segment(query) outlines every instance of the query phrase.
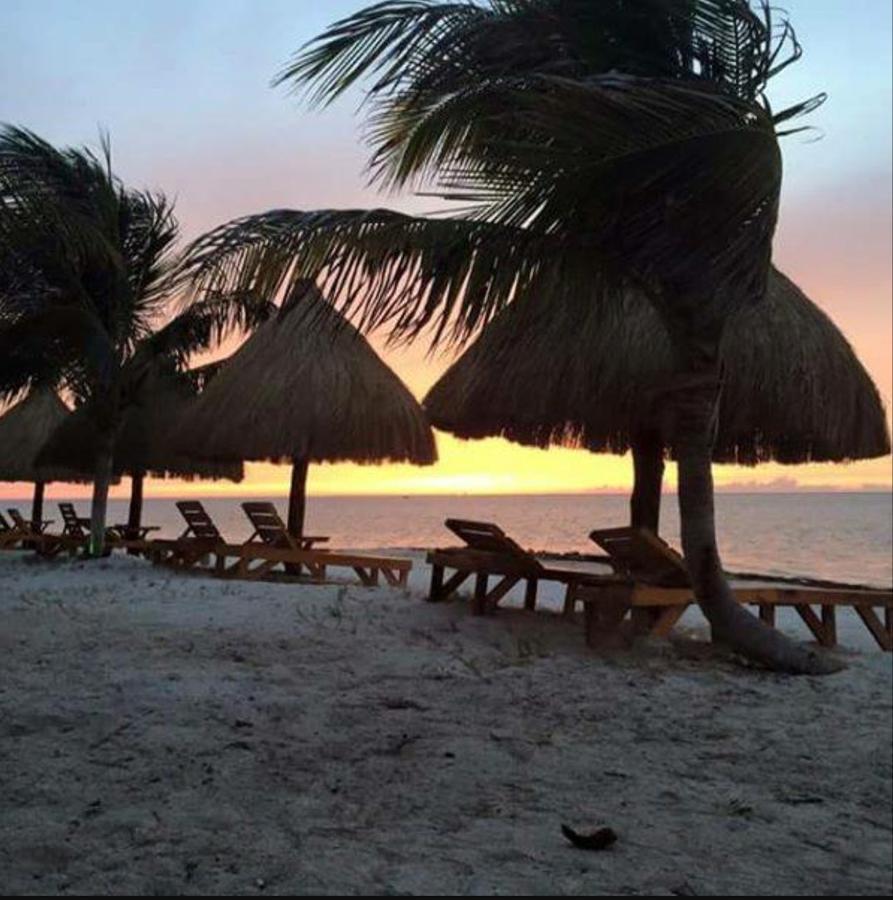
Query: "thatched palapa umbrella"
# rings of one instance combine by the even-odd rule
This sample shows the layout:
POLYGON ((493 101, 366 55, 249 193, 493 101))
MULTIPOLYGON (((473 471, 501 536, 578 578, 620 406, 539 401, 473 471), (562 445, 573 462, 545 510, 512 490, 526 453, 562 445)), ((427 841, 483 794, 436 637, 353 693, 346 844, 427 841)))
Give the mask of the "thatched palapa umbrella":
MULTIPOLYGON (((112 471, 117 475, 130 475, 132 485, 127 530, 138 531, 142 519, 144 477, 241 481, 245 472, 239 461, 221 463, 191 457, 175 447, 177 423, 182 410, 197 394, 190 376, 166 369, 159 361, 147 369, 130 387, 130 393, 116 438, 112 471)), ((89 403, 74 411, 57 427, 39 455, 40 464, 52 464, 62 458, 86 473, 94 470, 98 436, 89 403)))
POLYGON ((361 463, 404 462, 427 466, 437 459, 434 438, 423 410, 399 378, 382 361, 358 331, 324 299, 313 283, 300 282, 277 313, 260 327, 222 367, 181 418, 181 449, 210 459, 282 462, 293 463, 287 527, 294 535, 302 536, 305 518, 307 469, 310 463, 349 461, 361 463))
MULTIPOLYGON (((502 436, 521 444, 543 447, 561 445, 619 454, 634 450, 635 480, 632 523, 657 529, 664 451, 660 389, 674 373, 671 343, 654 309, 640 297, 628 296, 619 314, 599 315, 595 310, 557 304, 544 297, 513 304, 495 319, 432 388, 423 402, 434 426, 464 438, 502 436)), ((835 324, 786 276, 774 269, 765 301, 741 312, 728 324, 723 351, 724 383, 714 460, 751 466, 772 460, 787 464, 826 461, 838 462, 883 456, 891 452, 884 408, 874 383, 835 324)))
POLYGON ((69 416, 70 410, 51 388, 35 388, 22 400, 8 410, 0 419, 0 481, 35 483, 32 506, 32 522, 37 529, 43 517, 43 505, 45 485, 51 482, 83 482, 91 480, 75 471, 63 458, 58 465, 46 468, 38 467, 36 462, 39 452, 55 429, 69 416))

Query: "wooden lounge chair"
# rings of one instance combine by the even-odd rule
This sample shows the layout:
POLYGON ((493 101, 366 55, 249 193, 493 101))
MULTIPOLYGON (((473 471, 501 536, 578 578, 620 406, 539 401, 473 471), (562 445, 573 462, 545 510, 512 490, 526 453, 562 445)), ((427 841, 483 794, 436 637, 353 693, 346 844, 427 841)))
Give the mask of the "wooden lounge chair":
MULTIPOLYGON (((69 538, 78 539, 86 544, 90 541, 91 518, 79 516, 73 504, 69 502, 61 502, 58 504, 63 521, 63 535, 69 538)), ((119 526, 109 526, 105 527, 105 538, 106 544, 104 556, 110 555, 112 549, 127 549, 132 553, 142 552, 145 548, 145 542, 141 540, 132 540, 128 538, 120 531, 119 526)))
POLYGON ((12 522, 14 530, 18 533, 21 547, 35 550, 39 555, 50 558, 54 557, 63 552, 67 552, 71 555, 75 555, 86 546, 83 540, 63 534, 48 534, 45 529, 51 520, 43 521, 35 528, 30 521, 26 520, 19 510, 10 507, 7 511, 12 522))
POLYGON ((144 552, 153 562, 160 563, 182 569, 192 568, 209 559, 216 548, 226 543, 221 533, 200 501, 179 501, 175 504, 186 524, 186 528, 178 538, 172 540, 158 539, 144 542, 144 552))
POLYGON ((297 536, 290 533, 280 517, 273 503, 253 501, 242 503, 242 508, 255 530, 249 538, 249 542, 260 541, 271 547, 307 550, 313 549, 315 544, 329 541, 329 536, 297 536))
POLYGON ((108 532, 116 538, 121 543, 133 542, 138 543, 146 541, 149 534, 160 530, 160 526, 147 526, 145 525, 133 526, 127 523, 117 523, 112 525, 108 526, 108 532))
MULTIPOLYGON (((606 586, 584 586, 579 597, 584 603, 588 644, 598 646, 613 642, 629 615, 633 633, 666 637, 694 599, 684 561, 680 555, 652 532, 645 529, 621 528, 593 531, 590 538, 609 554, 616 572, 627 581, 606 586)), ((803 581, 795 584, 770 579, 732 578, 730 583, 738 602, 758 606, 760 618, 769 625, 774 625, 776 607, 785 606, 795 609, 820 644, 828 648, 837 643, 836 608, 847 605, 856 612, 881 648, 887 651, 893 650, 893 591, 868 589, 850 585, 803 581)))
POLYGON ((69 502, 60 502, 58 505, 63 521, 63 534, 67 536, 79 538, 85 540, 89 539, 91 519, 78 516, 75 508, 73 504, 69 502))
POLYGON ((8 508, 7 512, 15 527, 21 528, 20 523, 27 523, 28 531, 40 534, 44 533, 48 526, 52 524, 53 520, 42 520, 37 523, 27 520, 21 512, 16 508, 8 508))
POLYGON ((7 549, 15 549, 19 547, 23 539, 23 535, 18 527, 11 524, 0 512, 0 550, 7 549))
POLYGON ((475 586, 472 605, 473 614, 480 615, 497 607, 502 598, 521 581, 526 581, 525 609, 535 610, 539 581, 554 581, 566 585, 564 611, 568 615, 574 612, 579 587, 584 584, 609 584, 618 580, 616 576, 547 567, 530 552, 524 549, 495 524, 470 520, 446 519, 445 526, 464 542, 464 547, 432 550, 427 556, 427 561, 433 568, 428 600, 435 602, 445 600, 470 578, 475 575, 475 586), (488 587, 491 576, 501 577, 493 588, 488 587), (445 581, 447 569, 455 570, 445 581))
POLYGON ((216 548, 218 574, 225 577, 245 579, 258 579, 271 576, 280 564, 287 575, 298 577, 306 571, 315 582, 325 581, 329 567, 351 568, 365 586, 377 585, 381 575, 389 585, 405 587, 412 565, 411 560, 389 557, 378 557, 362 554, 348 554, 313 548, 313 544, 328 541, 328 537, 291 535, 272 504, 265 502, 249 502, 241 504, 253 527, 254 531, 248 541, 239 546, 221 545, 216 548))

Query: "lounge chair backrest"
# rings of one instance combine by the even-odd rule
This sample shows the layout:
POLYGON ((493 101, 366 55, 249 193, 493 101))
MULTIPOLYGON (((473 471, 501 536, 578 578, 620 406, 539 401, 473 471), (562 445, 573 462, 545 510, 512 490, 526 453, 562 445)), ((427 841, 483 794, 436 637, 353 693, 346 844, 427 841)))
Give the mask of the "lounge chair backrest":
POLYGON ((273 547, 292 547, 295 543, 273 504, 269 502, 255 502, 243 502, 242 507, 255 530, 255 535, 264 543, 273 547))
POLYGON ((221 534, 200 501, 179 501, 175 504, 187 525, 186 530, 181 537, 191 537, 209 540, 222 540, 221 534))
POLYGON ((8 508, 7 511, 12 521, 14 526, 20 533, 31 534, 32 530, 31 524, 25 520, 20 511, 16 508, 8 508))
POLYGON ((58 504, 63 520, 64 526, 63 533, 77 537, 86 537, 87 533, 82 524, 73 504, 69 502, 61 502, 58 504))
POLYGON ((493 523, 456 519, 446 519, 445 526, 459 537, 470 548, 476 551, 510 557, 527 568, 534 570, 540 570, 544 568, 534 555, 523 548, 493 523))
POLYGON ((614 529, 594 530, 589 537, 608 554, 615 571, 642 582, 669 587, 683 587, 691 585, 684 558, 649 529, 627 527, 614 529))

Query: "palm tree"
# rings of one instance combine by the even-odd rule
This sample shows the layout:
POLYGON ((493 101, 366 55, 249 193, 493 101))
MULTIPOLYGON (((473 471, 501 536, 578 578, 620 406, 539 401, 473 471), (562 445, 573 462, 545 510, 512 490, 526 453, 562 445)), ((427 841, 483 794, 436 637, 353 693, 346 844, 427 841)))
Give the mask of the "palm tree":
POLYGON ((373 176, 386 188, 430 186, 436 195, 465 204, 459 217, 435 220, 375 211, 276 211, 231 222, 199 240, 191 251, 194 278, 202 289, 269 296, 299 277, 317 277, 345 310, 355 309, 364 327, 386 326, 394 336, 412 337, 431 327, 434 341, 463 341, 508 303, 532 292, 550 291, 567 302, 596 303, 607 317, 618 310, 617 299, 631 283, 656 308, 673 339, 678 375, 663 387, 678 464, 683 547, 697 598, 710 621, 715 638, 772 667, 788 671, 827 671, 833 665, 767 628, 734 601, 723 573, 715 538, 711 447, 722 383, 718 349, 729 314, 765 294, 782 179, 779 142, 789 119, 816 106, 821 96, 776 113, 764 95, 767 82, 802 53, 789 23, 775 20, 766 0, 753 9, 746 0, 492 0, 485 4, 395 0, 370 7, 336 24, 301 51, 279 80, 314 87, 313 100, 329 103, 365 76, 375 76, 369 95, 373 176))
POLYGON ((112 172, 108 141, 99 156, 86 149, 57 149, 28 130, 7 126, 0 129, 0 397, 11 398, 34 384, 49 383, 69 392, 79 403, 89 403, 97 438, 93 493, 90 553, 98 556, 103 548, 107 499, 117 429, 128 403, 136 402, 148 365, 161 354, 182 367, 192 352, 205 347, 240 319, 232 301, 196 303, 172 319, 167 312, 177 283, 177 258, 174 251, 179 229, 171 205, 164 195, 127 189, 112 172))

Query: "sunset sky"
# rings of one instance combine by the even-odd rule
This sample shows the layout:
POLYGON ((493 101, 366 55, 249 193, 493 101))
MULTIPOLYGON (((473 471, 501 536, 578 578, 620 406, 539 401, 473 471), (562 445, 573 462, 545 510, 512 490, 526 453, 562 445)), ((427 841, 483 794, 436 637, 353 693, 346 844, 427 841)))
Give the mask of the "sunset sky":
MULTIPOLYGON (((185 239, 234 217, 275 207, 312 208, 387 205, 419 213, 431 209, 431 200, 379 196, 366 185, 357 94, 326 110, 312 111, 268 82, 293 51, 334 19, 366 5, 354 0, 65 0, 1 0, 0 21, 5 47, 0 59, 0 121, 29 127, 56 144, 96 144, 100 127, 111 132, 115 168, 128 184, 161 189, 176 199, 185 239)), ((821 132, 784 141, 786 174, 775 260, 840 326, 873 376, 889 408, 893 387, 891 375, 891 238, 891 0, 785 0, 805 50, 804 58, 781 78, 771 97, 777 107, 824 90, 830 101, 809 119, 821 132)), ((464 443, 439 434, 441 462, 433 468, 318 466, 311 469, 310 493, 499 493, 626 489, 632 481, 630 460, 562 450, 546 452, 519 448, 500 440, 464 443)), ((725 489, 891 488, 890 458, 844 466, 719 468, 716 481, 725 489)), ((226 487, 154 482, 146 491, 157 496, 221 492, 271 494, 287 492, 288 469, 256 464, 243 485, 226 487)), ((427 358, 424 345, 382 355, 420 398, 449 363, 448 357, 427 358)), ((28 487, 0 485, 0 496, 27 496, 28 487)), ((56 485, 50 495, 73 496, 77 489, 56 485)))

